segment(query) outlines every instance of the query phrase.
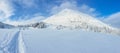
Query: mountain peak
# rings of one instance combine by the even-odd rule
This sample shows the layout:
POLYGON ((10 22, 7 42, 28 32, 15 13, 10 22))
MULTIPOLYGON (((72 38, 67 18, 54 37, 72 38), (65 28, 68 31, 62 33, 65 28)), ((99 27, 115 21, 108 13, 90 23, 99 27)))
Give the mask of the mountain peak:
POLYGON ((68 9, 67 8, 62 10, 57 14, 69 14, 67 13, 72 14, 77 13, 75 14, 81 13, 76 10, 68 9))
POLYGON ((60 12, 59 13, 47 18, 48 19, 46 19, 42 21, 48 24, 52 25, 56 28, 63 28, 78 29, 82 29, 91 31, 100 32, 104 32, 111 33, 115 30, 117 29, 113 28, 106 24, 102 22, 91 16, 81 12, 69 9, 65 9, 60 12))
POLYGON ((70 24, 70 22, 80 22, 81 23, 81 22, 85 22, 90 24, 93 24, 93 25, 95 24, 95 25, 99 23, 101 25, 102 24, 102 25, 106 25, 104 23, 100 22, 100 21, 89 15, 85 14, 81 12, 79 12, 75 10, 72 10, 72 9, 64 9, 64 10, 62 10, 62 11, 50 17, 47 18, 46 20, 43 21, 43 22, 46 22, 51 24, 55 24, 55 25, 67 25, 70 24), (65 22, 63 23, 63 22, 65 22), (93 23, 94 23, 94 24, 93 23))
POLYGON ((69 9, 65 8, 67 9, 64 9, 60 12, 64 13, 68 13, 75 12, 75 10, 69 9))

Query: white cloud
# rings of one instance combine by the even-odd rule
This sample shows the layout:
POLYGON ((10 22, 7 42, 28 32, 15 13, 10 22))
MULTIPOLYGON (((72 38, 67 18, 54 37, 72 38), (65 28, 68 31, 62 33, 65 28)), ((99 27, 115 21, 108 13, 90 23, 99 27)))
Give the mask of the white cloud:
POLYGON ((84 4, 79 7, 80 11, 87 13, 92 13, 96 11, 95 9, 88 6, 84 4))
POLYGON ((54 14, 57 13, 62 10, 67 8, 76 10, 77 8, 77 6, 75 2, 65 1, 66 2, 62 2, 59 7, 58 5, 57 7, 57 5, 52 8, 50 12, 52 13, 50 14, 54 14))
POLYGON ((109 16, 107 16, 109 17, 104 20, 104 21, 112 25, 112 26, 120 28, 120 12, 118 12, 113 14, 109 16))
POLYGON ((36 7, 37 7, 36 1, 37 2, 39 0, 10 0, 16 2, 22 6, 23 8, 36 7))
MULTIPOLYGON (((84 13, 88 14, 92 16, 97 16, 98 14, 97 12, 96 14, 96 9, 94 8, 89 7, 88 5, 83 4, 80 6, 78 6, 76 0, 69 0, 71 1, 67 0, 61 0, 62 3, 59 5, 54 6, 51 10, 51 12, 50 10, 51 14, 55 14, 59 12, 64 9, 68 8, 69 9, 77 10, 84 13)), ((59 0, 59 2, 60 2, 60 1, 59 0)))
POLYGON ((33 16, 29 15, 30 16, 24 16, 24 19, 15 20, 15 21, 9 19, 5 19, 7 20, 3 23, 5 23, 17 26, 18 25, 22 25, 34 23, 42 21, 42 20, 46 18, 42 16, 38 13, 34 14, 33 16), (31 19, 26 19, 29 18, 30 18, 31 16, 31 19))
POLYGON ((10 16, 14 15, 14 10, 11 5, 8 1, 9 0, 0 0, 0 21, 4 20, 10 17, 10 16))
POLYGON ((27 24, 31 23, 38 22, 43 19, 44 19, 43 15, 42 17, 41 14, 37 13, 32 15, 26 15, 20 16, 20 18, 16 20, 12 20, 11 21, 10 16, 14 15, 14 12, 15 10, 12 5, 13 3, 11 2, 16 2, 21 5, 21 6, 25 8, 32 7, 36 7, 37 6, 35 2, 38 0, 0 0, 0 21, 1 21, 8 24, 15 25, 27 24), (31 19, 30 20, 30 18, 31 18, 31 19))

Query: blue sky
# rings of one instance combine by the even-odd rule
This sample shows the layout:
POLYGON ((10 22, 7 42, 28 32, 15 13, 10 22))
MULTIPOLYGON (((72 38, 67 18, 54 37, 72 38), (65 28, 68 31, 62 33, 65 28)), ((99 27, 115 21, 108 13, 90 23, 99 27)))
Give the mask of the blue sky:
MULTIPOLYGON (((15 9, 16 9, 15 14, 17 14, 19 17, 19 15, 22 16, 20 15, 24 14, 22 15, 27 14, 42 13, 43 16, 48 16, 49 12, 46 10, 50 9, 56 5, 60 6, 59 5, 63 2, 67 2, 64 0, 65 1, 59 0, 60 1, 56 0, 36 0, 31 2, 36 3, 32 5, 32 3, 30 7, 29 5, 31 4, 26 4, 26 6, 24 6, 20 3, 19 2, 19 1, 14 2, 13 0, 13 4, 15 9), (34 6, 35 5, 37 6, 34 6)), ((76 0, 70 0, 75 2, 78 4, 75 4, 79 7, 84 4, 87 5, 92 8, 96 9, 97 12, 100 13, 101 16, 106 16, 117 12, 120 11, 120 5, 119 7, 120 3, 120 0, 78 0, 74 1, 76 0)), ((70 2, 69 0, 68 2, 70 2)))
POLYGON ((119 11, 120 13, 120 0, 0 0, 0 21, 12 21, 10 20, 14 21, 25 20, 31 19, 37 17, 43 17, 41 18, 45 17, 45 18, 57 13, 66 8, 67 8, 80 11, 81 12, 88 14, 97 18, 98 17, 103 17, 108 18, 108 17, 113 15, 117 13, 117 15, 119 11))
MULTIPOLYGON (((82 2, 86 4, 86 5, 90 5, 89 6, 94 8, 99 12, 100 12, 102 16, 104 16, 112 14, 117 12, 120 11, 120 0, 83 0, 86 2, 82 2)), ((81 0, 79 0, 78 4, 80 1, 81 0)))
MULTIPOLYGON (((78 7, 79 7, 84 4, 87 5, 92 8, 95 8, 97 12, 98 11, 102 16, 106 16, 117 12, 120 11, 120 0, 78 0, 74 1, 76 0, 70 0, 76 2, 78 7)), ((32 4, 29 8, 29 6, 25 8, 17 1, 18 2, 13 2, 14 7, 16 10, 16 14, 22 14, 23 13, 28 14, 39 13, 39 12, 44 14, 41 14, 47 16, 47 14, 50 14, 46 11, 56 5, 58 5, 59 6, 62 2, 62 0, 57 1, 59 0, 35 0, 34 2, 37 7, 33 6, 35 5, 32 6, 32 4), (18 12, 20 13, 17 13, 18 12)), ((66 2, 65 0, 63 1, 66 2)))

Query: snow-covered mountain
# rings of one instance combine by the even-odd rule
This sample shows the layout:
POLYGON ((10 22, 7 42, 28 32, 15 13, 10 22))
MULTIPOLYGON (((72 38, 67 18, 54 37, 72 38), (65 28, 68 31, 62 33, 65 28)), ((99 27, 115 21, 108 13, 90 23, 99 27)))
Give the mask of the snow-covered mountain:
POLYGON ((105 24, 102 22, 89 15, 85 14, 84 13, 69 9, 65 9, 63 10, 57 14, 54 15, 44 20, 43 21, 43 22, 53 26, 54 28, 61 29, 65 28, 74 29, 81 29, 89 31, 99 32, 110 33, 115 34, 119 34, 119 31, 117 29, 113 28, 106 24, 105 24))
POLYGON ((6 28, 9 29, 10 28, 14 28, 15 26, 7 24, 0 22, 0 28, 4 28, 2 29, 6 28))

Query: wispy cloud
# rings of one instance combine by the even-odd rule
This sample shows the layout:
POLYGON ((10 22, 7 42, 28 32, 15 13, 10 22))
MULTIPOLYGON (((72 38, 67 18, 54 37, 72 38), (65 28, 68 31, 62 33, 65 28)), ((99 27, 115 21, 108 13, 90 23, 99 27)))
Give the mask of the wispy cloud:
POLYGON ((26 24, 35 22, 39 22, 40 20, 44 19, 43 15, 42 17, 40 13, 36 13, 32 15, 27 14, 29 15, 23 15, 19 17, 17 17, 17 20, 12 20, 9 18, 13 15, 18 15, 13 12, 17 9, 13 8, 14 6, 13 7, 14 3, 12 2, 17 2, 17 4, 20 4, 23 8, 27 8, 36 7, 37 5, 35 2, 38 0, 0 0, 0 21, 1 21, 5 23, 7 23, 13 25, 26 24))
POLYGON ((58 5, 54 6, 53 5, 53 8, 51 8, 51 12, 50 10, 51 14, 55 14, 66 8, 73 9, 77 9, 77 7, 76 3, 68 1, 64 1, 66 2, 62 2, 59 7, 58 5))
POLYGON ((11 16, 14 15, 14 10, 15 10, 11 5, 8 0, 0 0, 0 21, 7 19, 11 16))
POLYGON ((13 25, 17 25, 15 26, 19 25, 23 25, 33 23, 39 22, 44 19, 46 18, 42 16, 38 13, 35 14, 30 16, 31 15, 25 16, 20 16, 24 18, 23 19, 15 20, 14 21, 9 19, 8 19, 3 23, 7 23, 13 25), (31 17, 31 19, 27 19, 30 18, 31 17))
MULTIPOLYGON (((88 14, 92 16, 96 16, 100 14, 96 12, 96 9, 89 6, 85 4, 81 4, 79 7, 77 4, 77 0, 69 0, 71 1, 67 0, 61 0, 61 5, 60 3, 60 5, 53 6, 53 8, 51 8, 50 12, 52 13, 50 14, 55 14, 66 8, 80 11, 81 12, 88 14)), ((60 1, 60 0, 58 1, 59 3, 60 1)))
POLYGON ((79 10, 80 11, 84 13, 86 13, 92 16, 98 16, 100 14, 98 13, 97 13, 96 9, 84 4, 83 4, 78 8, 79 10))
POLYGON ((36 2, 39 0, 12 0, 10 1, 15 2, 20 5, 24 8, 38 7, 37 6, 36 2))
POLYGON ((116 27, 120 28, 120 12, 118 12, 113 14, 109 16, 107 16, 109 17, 104 20, 104 21, 115 27, 116 27))

